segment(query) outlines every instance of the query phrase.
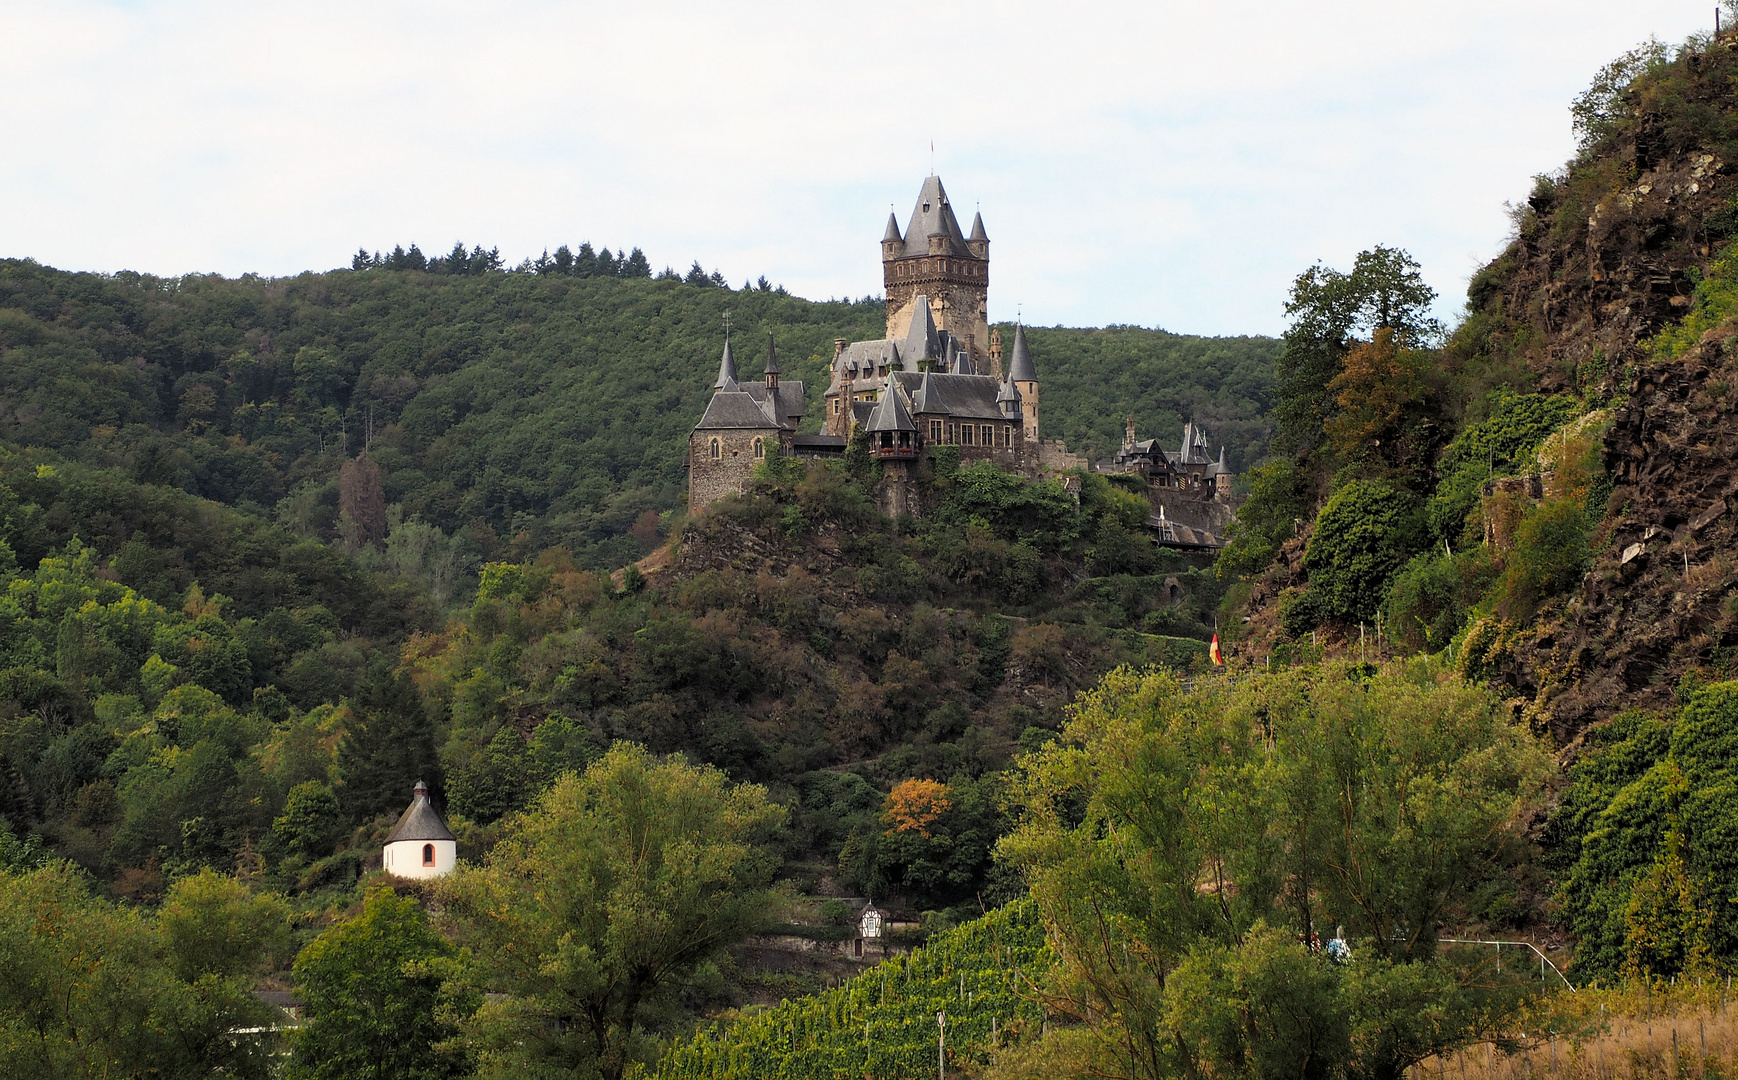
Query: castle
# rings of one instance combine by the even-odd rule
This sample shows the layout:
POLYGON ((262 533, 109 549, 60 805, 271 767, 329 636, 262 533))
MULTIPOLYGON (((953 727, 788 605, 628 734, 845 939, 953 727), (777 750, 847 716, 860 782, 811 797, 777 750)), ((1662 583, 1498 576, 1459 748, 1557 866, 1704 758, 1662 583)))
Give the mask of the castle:
MULTIPOLYGON (((783 382, 771 338, 760 382, 741 380, 727 336, 708 407, 689 437, 690 511, 747 489, 755 466, 769 454, 840 458, 854 433, 862 433, 869 455, 883 466, 878 496, 883 510, 894 516, 920 513, 914 466, 934 446, 956 446, 963 461, 986 460, 1027 477, 1089 467, 1058 440, 1040 440, 1039 381, 1023 325, 1016 325, 1005 368, 1003 341, 988 323, 989 241, 980 213, 974 217, 969 234, 962 230, 939 177, 926 177, 904 232, 891 212, 881 243, 886 309, 886 336, 878 340, 835 344, 820 433, 798 434, 805 412, 805 386, 799 381, 783 382)), ((1165 543, 1162 525, 1174 528, 1165 503, 1188 491, 1195 502, 1228 500, 1230 488, 1222 450, 1216 463, 1206 452, 1205 433, 1188 424, 1181 454, 1172 459, 1151 440, 1136 443, 1131 416, 1123 450, 1100 470, 1143 473, 1153 489, 1170 488, 1165 499, 1155 499, 1155 537, 1165 543)), ((1211 514, 1213 529, 1184 526, 1189 546, 1217 546, 1221 514, 1211 514)))

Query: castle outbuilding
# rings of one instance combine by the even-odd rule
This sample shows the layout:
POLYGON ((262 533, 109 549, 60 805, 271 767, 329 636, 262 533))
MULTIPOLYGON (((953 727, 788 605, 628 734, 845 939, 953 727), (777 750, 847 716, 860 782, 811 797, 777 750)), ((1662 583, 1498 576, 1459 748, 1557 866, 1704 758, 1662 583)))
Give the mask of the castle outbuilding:
MULTIPOLYGON (((731 343, 727 336, 708 407, 691 434, 689 453, 690 482, 689 507, 696 510, 722 497, 746 491, 755 465, 770 455, 791 454, 796 448, 796 430, 804 414, 804 383, 800 380, 781 382, 774 343, 769 334, 767 356, 760 383, 739 383, 731 343)), ((845 444, 840 439, 836 451, 842 453, 845 444)))
POLYGON ((414 788, 412 801, 388 836, 384 847, 382 869, 401 878, 426 878, 443 876, 452 872, 456 864, 456 839, 430 801, 427 784, 419 780, 414 788))

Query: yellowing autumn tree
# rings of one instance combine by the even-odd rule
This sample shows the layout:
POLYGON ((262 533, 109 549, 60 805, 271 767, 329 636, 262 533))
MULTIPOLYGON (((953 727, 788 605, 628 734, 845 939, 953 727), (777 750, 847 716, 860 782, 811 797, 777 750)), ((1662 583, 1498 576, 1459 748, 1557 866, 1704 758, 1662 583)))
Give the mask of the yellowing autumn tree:
POLYGON ((1341 371, 1328 383, 1340 411, 1325 423, 1325 432, 1331 445, 1342 455, 1350 455, 1367 446, 1378 445, 1397 423, 1406 407, 1421 398, 1424 388, 1408 354, 1398 349, 1393 328, 1377 327, 1370 341, 1356 344, 1345 354, 1341 371))
POLYGON ((930 836, 929 827, 952 807, 947 786, 937 781, 916 778, 906 780, 895 786, 889 794, 884 805, 884 817, 890 826, 889 833, 916 832, 926 838, 930 836))

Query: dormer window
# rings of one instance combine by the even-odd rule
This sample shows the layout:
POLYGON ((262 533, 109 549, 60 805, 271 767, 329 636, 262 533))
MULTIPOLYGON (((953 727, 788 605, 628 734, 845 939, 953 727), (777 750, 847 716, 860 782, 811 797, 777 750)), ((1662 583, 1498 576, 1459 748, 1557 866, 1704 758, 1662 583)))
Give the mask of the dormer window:
POLYGON ((930 212, 931 208, 931 204, 928 202, 924 202, 922 205, 922 212, 926 214, 930 212))

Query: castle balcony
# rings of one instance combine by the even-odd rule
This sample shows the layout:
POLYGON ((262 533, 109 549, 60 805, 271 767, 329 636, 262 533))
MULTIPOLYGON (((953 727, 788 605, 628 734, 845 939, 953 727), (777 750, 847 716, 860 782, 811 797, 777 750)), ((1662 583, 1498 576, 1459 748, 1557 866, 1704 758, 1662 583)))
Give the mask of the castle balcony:
POLYGON ((877 459, 915 459, 920 455, 917 447, 908 445, 904 446, 873 446, 869 448, 870 457, 877 459))

